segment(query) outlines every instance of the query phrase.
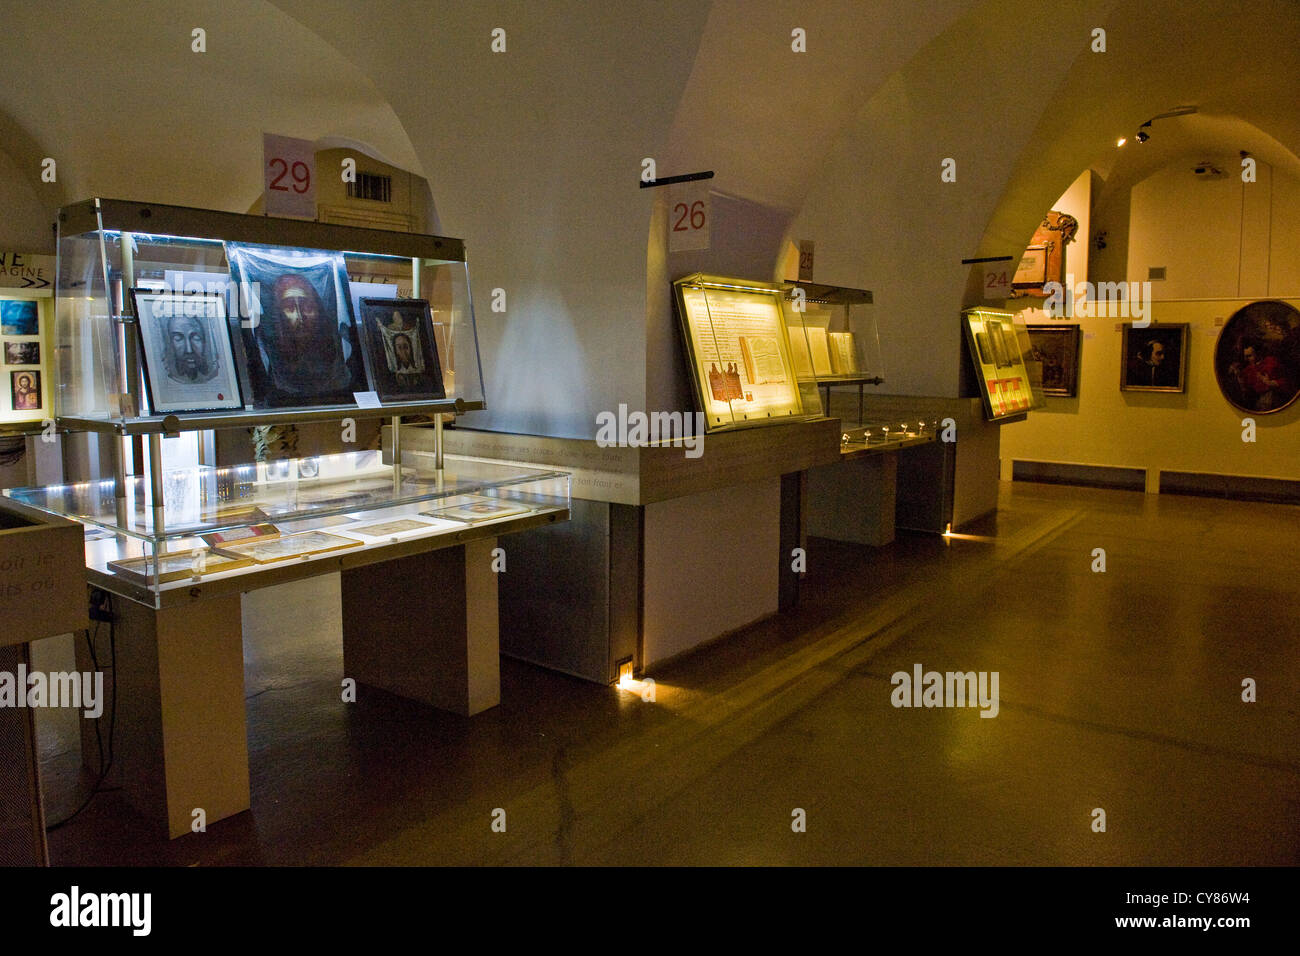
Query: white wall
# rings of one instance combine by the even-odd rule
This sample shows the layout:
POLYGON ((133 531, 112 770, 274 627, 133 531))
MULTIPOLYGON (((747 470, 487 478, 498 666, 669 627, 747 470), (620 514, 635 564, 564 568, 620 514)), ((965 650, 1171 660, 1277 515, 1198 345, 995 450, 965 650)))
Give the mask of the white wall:
POLYGON ((1166 280, 1152 284, 1153 295, 1162 299, 1203 298, 1230 296, 1259 297, 1300 294, 1300 256, 1295 255, 1300 234, 1300 181, 1260 162, 1255 183, 1242 183, 1240 166, 1221 161, 1215 163, 1228 174, 1219 180, 1194 176, 1191 161, 1182 160, 1134 185, 1131 195, 1127 274, 1130 281, 1145 281, 1150 267, 1166 267, 1166 280))
MULTIPOLYGON (((1010 1, 987 3, 958 21, 880 88, 828 153, 789 232, 790 238, 815 240, 817 281, 873 290, 890 393, 955 397, 959 392, 964 345, 960 322, 971 270, 960 261, 979 254, 982 239, 1037 120, 1068 73, 1091 26, 1105 20, 1110 2, 1080 3, 1046 11, 1010 1), (1026 82, 1024 49, 1069 50, 1067 55, 1036 58, 1031 82, 1026 82), (941 164, 946 157, 956 160, 956 183, 941 182, 941 164), (1009 109, 1029 122, 1008 122, 1009 109)), ((1037 222, 1020 221, 1020 238, 995 250, 1003 255, 1022 251, 1037 222)))
MULTIPOLYGON (((1028 421, 1002 426, 1000 454, 1004 462, 1016 459, 1300 479, 1300 403, 1274 415, 1256 415, 1258 441, 1242 442, 1242 413, 1229 404, 1220 392, 1213 371, 1213 350, 1221 325, 1237 309, 1261 297, 1274 297, 1300 304, 1295 248, 1300 244, 1300 219, 1291 213, 1300 196, 1300 183, 1261 163, 1258 183, 1243 185, 1238 174, 1224 180, 1197 181, 1188 162, 1181 159, 1133 186, 1128 229, 1129 281, 1145 281, 1148 266, 1166 265, 1168 280, 1152 283, 1151 317, 1155 322, 1191 324, 1187 386, 1185 394, 1120 392, 1121 318, 1074 318, 1082 328, 1079 394, 1076 398, 1047 398, 1047 408, 1031 412, 1028 421)), ((1021 314, 1027 322, 1047 322, 1042 314, 1028 309, 1021 314)), ((1069 192, 1057 207, 1073 213, 1069 192)))
POLYGON ((0 250, 46 254, 53 254, 55 245, 53 235, 54 212, 52 208, 47 209, 34 192, 31 179, 4 150, 0 147, 0 250))
MULTIPOLYGON (((1300 401, 1276 415, 1254 415, 1258 439, 1253 443, 1242 442, 1244 414, 1223 399, 1213 372, 1213 352, 1221 321, 1252 299, 1218 299, 1193 301, 1157 301, 1151 315, 1159 323, 1188 322, 1191 326, 1186 393, 1120 392, 1121 333, 1116 330, 1117 319, 1080 319, 1083 331, 1079 394, 1075 399, 1049 398, 1046 410, 1032 411, 1025 422, 1002 426, 1001 458, 1015 459, 1265 477, 1300 479, 1300 401)), ((1300 308, 1300 299, 1289 299, 1292 305, 1300 308)))

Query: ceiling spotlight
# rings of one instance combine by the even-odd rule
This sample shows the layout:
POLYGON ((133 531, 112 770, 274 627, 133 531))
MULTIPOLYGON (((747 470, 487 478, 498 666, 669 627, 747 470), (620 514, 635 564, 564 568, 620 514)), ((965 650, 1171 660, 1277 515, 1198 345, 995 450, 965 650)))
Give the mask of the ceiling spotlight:
POLYGON ((1121 137, 1117 142, 1117 147, 1122 147, 1127 142, 1126 138, 1121 137))
POLYGON ((1136 134, 1136 138, 1139 143, 1146 143, 1150 138, 1149 134, 1144 131, 1141 130, 1136 134))

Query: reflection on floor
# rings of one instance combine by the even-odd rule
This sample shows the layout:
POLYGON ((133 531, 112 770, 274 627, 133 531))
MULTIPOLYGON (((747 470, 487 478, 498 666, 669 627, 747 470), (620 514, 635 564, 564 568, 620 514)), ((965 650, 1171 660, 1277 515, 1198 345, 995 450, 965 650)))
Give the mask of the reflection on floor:
MULTIPOLYGON (((1300 861, 1300 588, 1294 558, 1300 508, 1017 483, 1004 486, 1000 515, 960 538, 908 537, 880 550, 813 541, 803 607, 655 673, 655 702, 504 660, 502 706, 469 721, 372 692, 355 704, 342 704, 337 580, 327 578, 264 594, 244 608, 253 811, 170 843, 153 838, 115 792, 100 795, 74 823, 50 836, 52 861, 57 864, 818 864, 1294 864, 1300 861), (992 720, 972 708, 895 708, 891 675, 923 670, 998 672, 1000 709, 992 720), (1241 701, 1246 677, 1258 682, 1258 702, 1241 701), (1106 832, 1093 832, 1097 807, 1105 811, 1106 832), (505 833, 492 830, 496 809, 504 810, 505 833), (796 809, 806 814, 806 832, 795 832, 796 809)), ((74 754, 66 749, 47 758, 47 811, 54 819, 80 802, 74 754)))

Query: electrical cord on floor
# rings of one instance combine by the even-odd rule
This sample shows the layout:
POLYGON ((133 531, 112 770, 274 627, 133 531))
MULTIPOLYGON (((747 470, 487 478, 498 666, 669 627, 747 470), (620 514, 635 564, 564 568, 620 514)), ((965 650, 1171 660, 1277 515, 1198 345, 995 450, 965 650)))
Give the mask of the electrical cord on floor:
MULTIPOLYGON (((99 772, 89 794, 79 807, 64 819, 46 826, 46 832, 50 833, 68 824, 84 811, 98 794, 121 789, 102 787, 112 768, 114 755, 113 746, 116 717, 117 691, 116 674, 117 670, 116 653, 116 616, 113 608, 112 595, 107 595, 106 600, 109 619, 110 660, 112 702, 109 725, 107 759, 98 719, 95 724, 95 732, 98 755, 99 772)), ((97 619, 93 634, 89 628, 83 630, 92 664, 96 673, 101 671, 95 644, 98 638, 99 624, 97 619)))

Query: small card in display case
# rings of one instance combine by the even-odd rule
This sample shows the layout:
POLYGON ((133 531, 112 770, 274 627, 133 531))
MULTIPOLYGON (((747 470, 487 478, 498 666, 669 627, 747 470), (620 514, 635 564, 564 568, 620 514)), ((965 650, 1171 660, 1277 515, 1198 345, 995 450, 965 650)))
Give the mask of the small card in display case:
POLYGON ((267 523, 231 529, 227 531, 201 535, 203 541, 212 547, 221 547, 237 543, 253 540, 267 540, 280 536, 280 531, 275 525, 267 523))
POLYGON ((413 519, 396 519, 383 522, 350 528, 348 532, 371 537, 392 537, 419 531, 426 531, 435 527, 432 523, 413 519))
POLYGON ((251 559, 259 564, 271 563, 354 547, 362 546, 362 541, 318 531, 310 531, 263 541, 254 541, 233 545, 222 549, 222 554, 251 559))
MULTIPOLYGON (((252 559, 244 556, 233 556, 200 548, 197 556, 192 549, 165 553, 157 556, 160 584, 246 567, 253 563, 252 559)), ((107 562, 108 569, 135 582, 146 585, 153 585, 154 557, 140 557, 107 562)))
POLYGON ((452 506, 421 513, 428 516, 462 522, 471 523, 526 513, 532 510, 516 502, 499 499, 477 497, 465 499, 452 506))

